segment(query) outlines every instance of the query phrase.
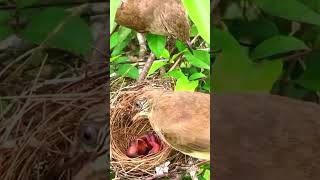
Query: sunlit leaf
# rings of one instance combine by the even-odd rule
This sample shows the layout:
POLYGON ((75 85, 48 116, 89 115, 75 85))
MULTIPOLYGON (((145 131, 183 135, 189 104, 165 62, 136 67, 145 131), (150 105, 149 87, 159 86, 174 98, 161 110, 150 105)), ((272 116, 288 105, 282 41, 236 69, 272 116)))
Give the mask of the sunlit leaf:
POLYGON ((166 42, 166 38, 165 36, 150 34, 151 33, 147 34, 147 39, 148 45, 151 50, 155 55, 158 59, 159 58, 162 56, 163 52, 165 49, 166 42))
POLYGON ((189 78, 189 80, 194 80, 204 78, 206 77, 206 75, 202 73, 196 73, 192 74, 189 78))
POLYGON ((210 44, 210 1, 208 0, 194 1, 186 0, 182 0, 183 4, 186 9, 187 12, 191 19, 197 27, 198 31, 200 35, 206 42, 210 44))
POLYGON ((184 55, 189 62, 193 65, 197 67, 206 69, 210 69, 210 67, 207 63, 203 62, 206 60, 203 60, 193 55, 189 52, 185 53, 184 55))
POLYGON ((115 24, 115 19, 116 11, 119 6, 121 2, 121 0, 111 0, 110 3, 110 33, 112 32, 115 27, 116 23, 115 24))
POLYGON ((121 65, 120 65, 118 70, 117 71, 118 74, 124 77, 129 77, 133 79, 138 79, 139 75, 139 70, 133 65, 127 64, 123 64, 121 65))
POLYGON ((154 61, 148 72, 148 75, 146 76, 149 76, 154 73, 159 69, 168 63, 165 61, 156 61, 155 63, 154 61))
POLYGON ((189 91, 194 92, 197 87, 198 87, 199 81, 197 80, 193 81, 189 81, 187 78, 181 78, 177 79, 177 80, 175 88, 175 91, 189 91))
POLYGON ((168 72, 163 76, 166 77, 167 76, 172 77, 176 79, 183 78, 187 79, 187 78, 180 69, 178 70, 173 70, 169 72, 168 72))
POLYGON ((117 45, 119 41, 118 42, 119 36, 119 32, 117 32, 119 31, 115 32, 111 35, 110 40, 110 49, 111 49, 117 45))

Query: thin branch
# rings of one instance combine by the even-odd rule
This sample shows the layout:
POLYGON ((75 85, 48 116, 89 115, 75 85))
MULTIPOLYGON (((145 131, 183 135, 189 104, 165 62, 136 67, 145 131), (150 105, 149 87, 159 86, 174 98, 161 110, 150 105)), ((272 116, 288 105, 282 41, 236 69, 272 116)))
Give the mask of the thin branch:
POLYGON ((155 55, 152 53, 151 53, 147 61, 146 62, 144 67, 139 77, 138 82, 140 82, 144 80, 145 80, 146 77, 150 68, 151 68, 151 66, 155 59, 155 55))
POLYGON ((140 33, 137 33, 137 37, 139 44, 140 48, 139 55, 140 60, 141 58, 142 60, 145 55, 147 51, 146 40, 144 35, 140 33))

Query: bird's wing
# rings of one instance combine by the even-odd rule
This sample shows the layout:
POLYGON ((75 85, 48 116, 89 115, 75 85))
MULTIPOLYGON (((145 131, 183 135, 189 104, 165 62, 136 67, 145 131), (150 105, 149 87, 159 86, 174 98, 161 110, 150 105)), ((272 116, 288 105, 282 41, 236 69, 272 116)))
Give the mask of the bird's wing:
POLYGON ((209 109, 210 96, 206 94, 201 93, 181 92, 168 92, 163 94, 160 96, 156 96, 152 104, 152 109, 150 113, 150 121, 155 131, 172 146, 180 151, 188 153, 189 152, 196 151, 201 152, 210 151, 210 107, 209 109))

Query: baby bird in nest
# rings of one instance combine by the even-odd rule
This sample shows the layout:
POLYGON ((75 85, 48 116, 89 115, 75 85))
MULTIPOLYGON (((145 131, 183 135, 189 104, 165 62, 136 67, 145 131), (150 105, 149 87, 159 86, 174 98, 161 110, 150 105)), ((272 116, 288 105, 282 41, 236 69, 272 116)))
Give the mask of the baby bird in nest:
POLYGON ((137 104, 141 107, 142 111, 137 114, 135 118, 148 118, 153 129, 162 140, 175 149, 183 153, 196 158, 210 160, 210 95, 208 94, 197 92, 175 92, 155 89, 145 91, 137 100, 137 104))
POLYGON ((130 142, 127 151, 127 156, 131 158, 133 158, 141 156, 145 156, 145 155, 158 153, 161 149, 161 143, 157 136, 158 135, 156 135, 152 133, 149 133, 147 134, 137 138, 130 142))
POLYGON ((149 32, 153 34, 168 36, 182 41, 187 45, 190 50, 191 44, 189 40, 190 32, 190 26, 189 21, 181 0, 122 0, 121 4, 116 13, 115 20, 118 24, 132 29, 136 31, 141 33, 145 33, 149 32))

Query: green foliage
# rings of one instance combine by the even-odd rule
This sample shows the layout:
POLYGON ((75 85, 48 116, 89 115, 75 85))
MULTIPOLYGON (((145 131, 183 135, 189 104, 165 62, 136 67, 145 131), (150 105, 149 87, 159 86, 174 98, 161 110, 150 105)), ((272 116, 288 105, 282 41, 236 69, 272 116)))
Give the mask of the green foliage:
MULTIPOLYGON (((163 79, 168 77, 176 79, 176 91, 199 91, 210 92, 210 55, 208 49, 210 41, 210 10, 209 1, 208 0, 201 2, 197 2, 185 1, 184 4, 192 21, 191 24, 191 37, 198 37, 194 41, 194 46, 198 46, 197 50, 193 50, 193 53, 190 53, 185 44, 178 40, 173 44, 168 43, 167 37, 148 33, 146 36, 148 54, 153 53, 156 57, 147 74, 147 78, 152 78, 155 76, 159 76, 160 68, 166 72, 162 77, 163 79), (172 45, 175 45, 174 50, 172 45)), ((112 76, 121 77, 125 77, 133 79, 137 79, 140 74, 142 67, 137 65, 136 61, 139 55, 140 48, 135 32, 127 28, 119 26, 120 28, 113 32, 110 37, 111 59, 110 72, 112 76)), ((114 22, 114 15, 118 6, 111 5, 111 26, 114 22)), ((142 57, 139 61, 143 63, 148 57, 142 57)), ((111 4, 116 3, 114 0, 111 4)))
POLYGON ((262 9, 264 11, 274 16, 276 16, 290 20, 313 24, 318 25, 320 25, 320 15, 317 13, 313 11, 313 10, 297 0, 280 0, 282 1, 274 0, 250 0, 257 3, 262 9))
POLYGON ((225 31, 219 30, 221 29, 216 29, 213 35, 213 39, 214 49, 220 49, 223 51, 218 55, 217 60, 214 65, 215 67, 213 74, 213 87, 214 91, 218 93, 226 91, 270 91, 275 81, 279 76, 281 72, 282 68, 282 62, 275 60, 273 61, 253 63, 244 49, 232 36, 231 34, 225 31))
POLYGON ((124 77, 129 77, 133 79, 138 79, 139 75, 139 70, 133 65, 125 64, 121 64, 119 67, 119 68, 117 72, 120 75, 124 77))
POLYGON ((166 37, 164 36, 158 35, 148 34, 146 38, 147 38, 148 45, 151 50, 155 55, 158 58, 162 57, 163 53, 164 54, 166 42, 166 37))
POLYGON ((121 2, 121 0, 111 0, 110 3, 110 32, 112 32, 114 30, 116 23, 114 22, 115 18, 116 11, 119 6, 121 2))
POLYGON ((309 49, 305 44, 304 42, 294 37, 284 36, 274 36, 271 38, 267 39, 261 43, 254 49, 252 53, 252 57, 255 59, 259 59, 283 53, 286 53, 295 50, 307 50, 309 49))
POLYGON ((4 39, 5 38, 11 34, 12 34, 13 30, 12 29, 7 23, 9 21, 10 17, 10 12, 6 11, 0 11, 0 40, 4 39))
POLYGON ((17 10, 19 14, 12 10, 4 10, 0 11, 0 39, 4 39, 13 33, 17 34, 21 38, 28 41, 46 48, 56 48, 68 51, 71 53, 78 55, 88 55, 89 51, 91 50, 92 42, 91 32, 87 23, 80 15, 84 10, 85 5, 84 5, 67 10, 63 8, 55 7, 42 7, 29 9, 29 7, 35 5, 41 1, 35 0, 17 0, 17 10), (8 22, 12 22, 17 14, 18 14, 20 19, 26 20, 27 25, 23 26, 19 24, 13 24, 8 22))
POLYGON ((306 69, 296 81, 299 84, 305 87, 306 88, 317 91, 320 91, 320 60, 319 62, 320 57, 320 53, 318 52, 316 53, 310 54, 310 55, 306 57, 305 63, 306 65, 306 69))
POLYGON ((197 29, 200 35, 206 42, 210 44, 210 1, 208 0, 194 1, 186 0, 182 0, 183 4, 191 19, 197 27, 197 29))
POLYGON ((254 91, 271 92, 287 96, 317 101, 316 98, 310 99, 316 92, 320 90, 319 58, 320 38, 320 0, 253 0, 235 1, 227 0, 217 5, 219 10, 215 18, 219 20, 215 22, 213 33, 213 47, 216 52, 213 73, 213 88, 215 92, 236 91, 254 91))
POLYGON ((128 44, 132 38, 132 30, 124 27, 121 27, 117 34, 113 34, 112 36, 116 36, 118 37, 114 37, 110 38, 114 41, 110 42, 110 43, 114 48, 111 55, 113 57, 118 55, 122 53, 124 49, 128 44))
POLYGON ((23 8, 31 6, 38 2, 38 0, 17 0, 16 3, 17 1, 18 8, 23 8))
POLYGON ((25 29, 20 32, 20 36, 28 40, 37 44, 44 43, 49 47, 64 49, 79 55, 86 55, 90 52, 92 42, 90 30, 88 25, 78 16, 72 15, 72 12, 69 12, 64 9, 60 8, 47 8, 47 9, 40 11, 36 13, 30 18, 30 22, 25 29))
POLYGON ((153 63, 148 72, 148 76, 152 75, 154 73, 159 69, 167 64, 167 62, 165 61, 157 61, 153 63))

